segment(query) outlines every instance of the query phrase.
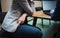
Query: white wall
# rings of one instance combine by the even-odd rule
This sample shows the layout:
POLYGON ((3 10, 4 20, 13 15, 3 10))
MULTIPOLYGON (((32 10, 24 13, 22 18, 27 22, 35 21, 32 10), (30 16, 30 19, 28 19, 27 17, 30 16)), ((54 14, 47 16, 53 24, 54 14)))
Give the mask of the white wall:
POLYGON ((2 12, 6 12, 10 9, 8 8, 11 7, 12 0, 1 0, 2 12))
POLYGON ((42 7, 42 1, 34 1, 35 5, 35 7, 42 7))

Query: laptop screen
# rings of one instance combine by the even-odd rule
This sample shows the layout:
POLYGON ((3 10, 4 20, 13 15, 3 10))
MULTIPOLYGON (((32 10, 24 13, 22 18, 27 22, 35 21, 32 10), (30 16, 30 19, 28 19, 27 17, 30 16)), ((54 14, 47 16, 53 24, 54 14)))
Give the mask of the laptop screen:
POLYGON ((57 8, 56 7, 56 1, 42 1, 43 9, 44 10, 49 10, 57 8))

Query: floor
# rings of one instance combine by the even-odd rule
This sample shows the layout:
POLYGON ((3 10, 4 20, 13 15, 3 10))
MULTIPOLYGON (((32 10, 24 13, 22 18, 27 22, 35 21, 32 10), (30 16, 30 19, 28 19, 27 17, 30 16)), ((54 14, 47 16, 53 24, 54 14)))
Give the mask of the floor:
MULTIPOLYGON (((56 32, 60 24, 60 22, 57 21, 57 22, 51 20, 51 24, 49 24, 49 20, 44 19, 43 21, 44 23, 44 27, 42 27, 41 20, 39 17, 37 20, 36 26, 42 29, 43 35, 43 37, 41 38, 53 38, 53 36, 56 32)), ((32 20, 27 23, 32 25, 33 21, 34 20, 32 20)))

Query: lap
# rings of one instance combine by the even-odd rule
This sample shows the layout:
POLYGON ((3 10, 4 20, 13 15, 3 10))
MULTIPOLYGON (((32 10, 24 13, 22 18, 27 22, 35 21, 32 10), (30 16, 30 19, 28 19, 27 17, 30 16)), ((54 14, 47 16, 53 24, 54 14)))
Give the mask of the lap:
POLYGON ((23 24, 25 25, 20 25, 22 26, 18 27, 15 33, 15 36, 16 34, 19 38, 20 36, 23 37, 27 37, 28 36, 32 38, 33 35, 35 38, 40 37, 42 37, 42 33, 41 29, 40 29, 37 27, 36 27, 29 25, 23 24))
POLYGON ((32 25, 24 24, 22 25, 16 29, 19 30, 24 30, 22 31, 26 30, 33 31, 37 31, 37 30, 41 31, 41 29, 32 25), (28 28, 28 29, 27 30, 27 28, 28 28))

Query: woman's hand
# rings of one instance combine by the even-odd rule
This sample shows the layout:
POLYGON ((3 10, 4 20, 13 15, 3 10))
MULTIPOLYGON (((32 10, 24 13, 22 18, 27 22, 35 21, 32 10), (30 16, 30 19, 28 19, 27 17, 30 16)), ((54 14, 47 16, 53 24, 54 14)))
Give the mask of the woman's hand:
POLYGON ((18 24, 23 24, 27 15, 25 12, 24 15, 23 13, 21 17, 18 18, 20 19, 17 20, 18 24))

